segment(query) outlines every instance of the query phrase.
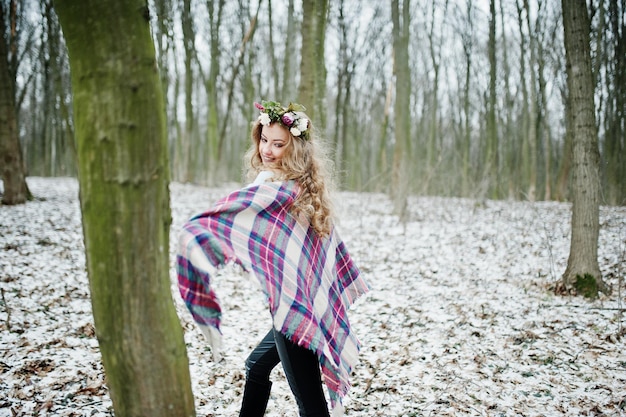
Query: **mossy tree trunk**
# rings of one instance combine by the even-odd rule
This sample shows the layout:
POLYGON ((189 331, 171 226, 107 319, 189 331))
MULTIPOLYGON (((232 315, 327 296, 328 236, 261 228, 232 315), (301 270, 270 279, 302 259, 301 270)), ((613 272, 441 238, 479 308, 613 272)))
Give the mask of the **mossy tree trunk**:
POLYGON ((181 326, 172 302, 169 275, 169 230, 171 218, 168 187, 169 177, 165 123, 164 102, 149 25, 148 7, 144 0, 57 0, 55 4, 69 50, 79 166, 80 198, 87 264, 95 326, 112 401, 116 416, 195 416, 187 357, 181 326))
POLYGON ((600 189, 598 137, 596 125, 594 99, 594 83, 592 73, 590 46, 590 23, 585 0, 562 0, 562 7, 566 56, 568 99, 568 110, 571 123, 568 127, 572 129, 572 181, 570 186, 573 201, 571 227, 571 243, 568 263, 561 282, 567 290, 575 288, 580 292, 586 292, 588 296, 595 297, 598 290, 608 292, 608 288, 602 280, 597 257, 599 230, 599 193, 600 189), (581 285, 587 286, 591 278, 591 287, 596 286, 596 290, 586 291, 581 285))

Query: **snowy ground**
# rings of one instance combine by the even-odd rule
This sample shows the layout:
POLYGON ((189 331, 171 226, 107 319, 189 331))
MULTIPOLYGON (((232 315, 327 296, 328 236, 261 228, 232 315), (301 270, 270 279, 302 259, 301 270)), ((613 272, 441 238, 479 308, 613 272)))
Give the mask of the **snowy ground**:
MULTIPOLYGON (((626 298, 623 278, 626 267, 626 208, 602 208, 599 256, 602 271, 614 293, 595 302, 555 295, 550 289, 565 269, 568 254, 570 205, 558 203, 504 202, 422 197, 410 200, 411 219, 404 229, 391 214, 388 198, 377 194, 341 193, 340 233, 374 290, 352 308, 350 318, 364 346, 352 379, 353 387, 345 404, 347 416, 626 416, 626 298)), ((76 180, 29 178, 29 186, 37 199, 25 205, 0 208, 0 416, 113 416, 94 331, 85 270, 76 180)), ((216 364, 172 285, 173 297, 184 327, 198 416, 237 416, 244 379, 243 360, 271 325, 261 295, 250 281, 235 270, 221 274, 217 288, 224 305, 225 359, 216 364)), ((228 190, 172 184, 173 240, 183 220, 211 204, 228 190)), ((295 405, 281 371, 277 369, 267 416, 296 416, 295 405)))

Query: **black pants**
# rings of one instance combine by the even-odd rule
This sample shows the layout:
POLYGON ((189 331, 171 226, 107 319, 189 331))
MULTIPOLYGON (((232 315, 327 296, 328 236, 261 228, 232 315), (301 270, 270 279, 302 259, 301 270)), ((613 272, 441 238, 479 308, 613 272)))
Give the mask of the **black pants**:
POLYGON ((242 407, 239 417, 260 417, 264 414, 271 388, 270 374, 276 365, 281 362, 289 385, 295 397, 301 417, 329 417, 328 407, 323 392, 318 358, 314 352, 306 348, 298 346, 290 341, 278 331, 271 329, 246 360, 246 382, 242 407))

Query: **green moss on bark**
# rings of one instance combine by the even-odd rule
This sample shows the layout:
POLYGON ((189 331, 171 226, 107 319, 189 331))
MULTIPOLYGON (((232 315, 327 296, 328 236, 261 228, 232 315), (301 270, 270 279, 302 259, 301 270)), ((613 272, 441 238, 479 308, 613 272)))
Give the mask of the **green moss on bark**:
POLYGON ((583 276, 577 275, 574 283, 574 287, 578 294, 582 295, 586 298, 594 299, 597 298, 598 292, 598 284, 595 277, 590 274, 584 274, 583 276))

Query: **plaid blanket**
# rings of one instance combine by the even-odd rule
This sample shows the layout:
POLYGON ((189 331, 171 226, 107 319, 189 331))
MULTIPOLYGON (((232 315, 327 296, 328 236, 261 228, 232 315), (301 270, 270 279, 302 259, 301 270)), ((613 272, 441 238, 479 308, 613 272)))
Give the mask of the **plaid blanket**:
POLYGON ((251 185, 228 195, 209 210, 192 218, 184 225, 180 236, 177 263, 178 280, 180 293, 193 317, 215 348, 219 346, 221 309, 211 283, 212 276, 218 267, 231 263, 239 265, 256 276, 267 298, 274 327, 294 342, 316 352, 319 359, 323 381, 326 385, 333 410, 341 409, 341 400, 349 389, 349 375, 358 358, 359 341, 351 330, 347 312, 350 305, 369 289, 335 229, 329 238, 320 239, 304 218, 297 219, 288 212, 299 190, 298 185, 291 181, 251 185))

